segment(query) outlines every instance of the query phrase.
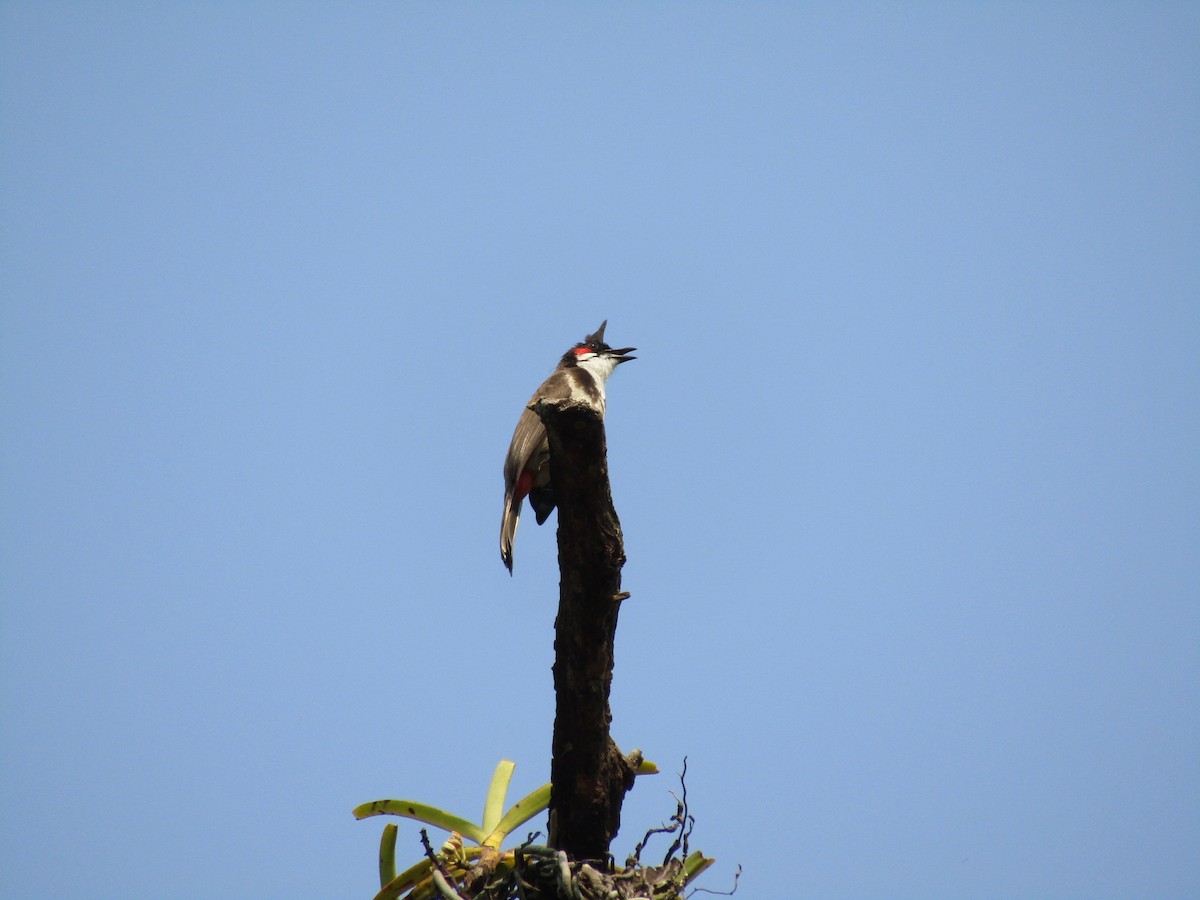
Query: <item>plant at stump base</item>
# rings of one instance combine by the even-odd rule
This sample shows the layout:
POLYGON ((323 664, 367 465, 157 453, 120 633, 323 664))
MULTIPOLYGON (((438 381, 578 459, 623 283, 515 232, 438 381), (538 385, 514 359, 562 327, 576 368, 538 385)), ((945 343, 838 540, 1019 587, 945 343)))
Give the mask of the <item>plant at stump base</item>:
MULTIPOLYGON (((497 766, 488 790, 482 826, 439 808, 408 800, 381 800, 359 806, 353 812, 358 819, 376 815, 399 815, 450 831, 450 836, 435 853, 423 828, 421 834, 427 857, 398 875, 394 864, 398 826, 387 824, 382 835, 379 862, 381 888, 374 900, 434 900, 531 900, 569 897, 581 900, 673 900, 682 896, 684 888, 715 861, 697 852, 689 852, 688 839, 694 822, 686 808, 686 787, 671 822, 648 832, 624 867, 610 871, 596 863, 570 861, 565 853, 527 841, 518 847, 502 851, 503 842, 512 831, 548 808, 551 784, 541 786, 501 814, 515 764, 503 759, 497 766), (654 834, 676 834, 675 838, 660 867, 644 867, 639 857, 654 834)), ((658 768, 634 750, 638 774, 657 774, 658 768)))

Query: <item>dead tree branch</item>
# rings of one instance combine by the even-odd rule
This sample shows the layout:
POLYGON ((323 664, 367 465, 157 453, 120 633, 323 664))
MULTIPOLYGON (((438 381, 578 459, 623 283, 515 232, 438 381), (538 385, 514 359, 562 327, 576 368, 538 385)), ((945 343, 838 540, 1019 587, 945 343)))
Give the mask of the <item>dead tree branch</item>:
POLYGON ((557 702, 552 745, 549 845, 577 860, 606 860, 611 840, 619 829, 622 800, 634 781, 634 765, 622 755, 610 735, 611 712, 609 702, 614 663, 614 638, 622 599, 620 573, 625 560, 621 530, 612 500, 606 460, 606 441, 602 415, 597 408, 579 400, 541 401, 532 407, 545 426, 549 438, 551 479, 558 508, 560 599, 556 625, 554 681, 557 702))

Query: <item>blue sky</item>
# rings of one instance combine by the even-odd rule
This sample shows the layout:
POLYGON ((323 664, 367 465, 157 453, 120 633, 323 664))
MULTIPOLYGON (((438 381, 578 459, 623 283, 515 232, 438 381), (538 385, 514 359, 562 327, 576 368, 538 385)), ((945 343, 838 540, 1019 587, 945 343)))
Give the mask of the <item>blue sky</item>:
MULTIPOLYGON (((670 813, 684 755, 698 847, 719 860, 703 885, 725 889, 742 863, 742 897, 1181 898, 1200 895, 1200 8, 1190 4, 198 4, 8 2, 0 10, 0 892, 9 897, 371 897, 381 820, 354 822, 349 810, 368 799, 409 796, 477 817, 494 763, 516 759, 515 796, 548 779, 556 570, 553 527, 522 526, 511 579, 498 558, 502 458, 521 406, 565 349, 607 318, 609 339, 639 352, 609 383, 609 462, 628 555, 613 697, 615 739, 661 764, 627 799, 617 857, 670 813)), ((403 824, 401 858, 419 858, 416 828, 403 824)))

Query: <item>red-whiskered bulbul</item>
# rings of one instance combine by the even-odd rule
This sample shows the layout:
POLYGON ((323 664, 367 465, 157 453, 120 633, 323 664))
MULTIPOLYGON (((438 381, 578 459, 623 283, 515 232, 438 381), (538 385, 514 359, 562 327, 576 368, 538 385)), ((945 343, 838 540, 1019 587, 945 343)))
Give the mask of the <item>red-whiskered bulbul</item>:
MULTIPOLYGON (((528 496, 538 524, 543 524, 556 505, 550 480, 548 439, 542 422, 532 410, 526 408, 519 418, 504 464, 505 495, 500 538, 501 559, 512 574, 512 550, 523 499, 528 496)), ((636 358, 628 355, 635 347, 614 349, 604 342, 606 319, 597 330, 565 353, 554 371, 532 396, 527 407, 540 400, 567 399, 578 393, 604 413, 606 380, 619 364, 636 358)))

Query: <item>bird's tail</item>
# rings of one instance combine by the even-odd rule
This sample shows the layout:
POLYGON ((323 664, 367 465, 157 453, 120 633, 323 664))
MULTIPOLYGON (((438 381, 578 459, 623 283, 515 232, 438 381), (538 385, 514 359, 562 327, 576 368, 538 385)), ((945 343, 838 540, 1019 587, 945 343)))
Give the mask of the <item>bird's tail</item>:
POLYGON ((520 515, 521 500, 515 500, 510 491, 505 498, 500 535, 500 547, 502 559, 511 576, 513 569, 512 551, 520 515))

